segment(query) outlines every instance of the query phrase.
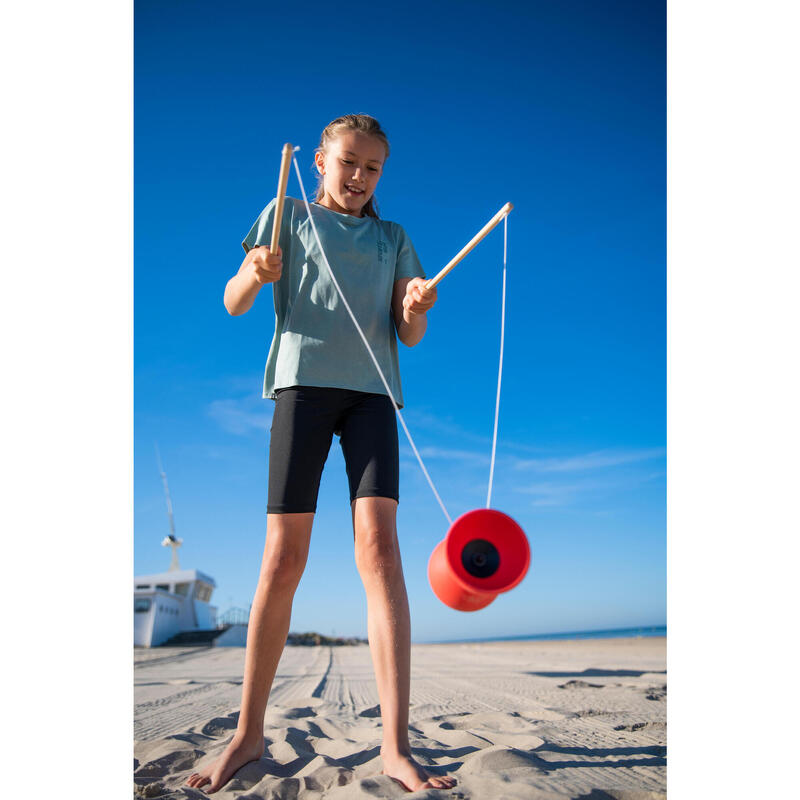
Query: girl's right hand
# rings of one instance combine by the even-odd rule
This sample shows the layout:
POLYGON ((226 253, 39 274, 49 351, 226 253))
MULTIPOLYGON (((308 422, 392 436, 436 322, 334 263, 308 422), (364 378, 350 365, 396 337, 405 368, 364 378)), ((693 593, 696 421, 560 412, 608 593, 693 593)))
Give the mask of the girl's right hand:
POLYGON ((280 279, 282 271, 282 252, 279 246, 275 254, 271 253, 269 247, 265 246, 259 246, 251 249, 247 255, 247 267, 254 279, 260 284, 266 284, 274 282, 280 279))

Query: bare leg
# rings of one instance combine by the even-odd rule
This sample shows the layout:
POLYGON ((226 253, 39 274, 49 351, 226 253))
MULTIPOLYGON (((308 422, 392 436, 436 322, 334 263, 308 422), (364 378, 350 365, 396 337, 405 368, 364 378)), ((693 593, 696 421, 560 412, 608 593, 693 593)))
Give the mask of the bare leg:
POLYGON ((222 755, 206 769, 189 777, 186 784, 196 788, 207 787, 207 793, 217 792, 245 763, 261 758, 264 750, 263 727, 267 701, 289 630, 293 597, 306 564, 314 513, 268 514, 267 534, 260 575, 251 610, 248 630, 241 710, 235 735, 222 755))
POLYGON ((399 782, 411 792, 423 788, 450 788, 457 782, 451 777, 432 776, 412 758, 408 736, 408 716, 410 696, 410 617, 396 529, 397 502, 390 498, 356 498, 352 506, 356 563, 366 590, 368 609, 368 634, 380 702, 383 730, 382 758, 384 766, 383 772, 399 782))

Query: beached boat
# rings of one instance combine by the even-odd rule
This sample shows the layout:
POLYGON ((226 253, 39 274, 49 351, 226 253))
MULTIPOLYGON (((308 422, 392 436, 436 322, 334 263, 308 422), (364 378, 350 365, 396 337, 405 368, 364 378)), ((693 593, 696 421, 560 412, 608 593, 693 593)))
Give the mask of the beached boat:
MULTIPOLYGON (((181 542, 172 535, 161 543, 173 546, 173 560, 169 570, 161 573, 136 576, 134 580, 134 645, 146 647, 158 646, 180 634, 203 632, 219 634, 216 617, 217 609, 209 603, 216 584, 212 577, 196 569, 180 569, 177 558, 177 549, 181 542)), ((198 639, 185 635, 185 639, 198 639)))

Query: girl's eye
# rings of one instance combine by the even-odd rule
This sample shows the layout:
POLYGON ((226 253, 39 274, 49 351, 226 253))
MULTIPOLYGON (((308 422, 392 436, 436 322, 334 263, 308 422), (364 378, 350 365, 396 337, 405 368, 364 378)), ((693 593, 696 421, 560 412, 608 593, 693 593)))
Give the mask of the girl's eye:
POLYGON ((342 159, 342 163, 347 164, 352 164, 353 162, 349 160, 346 160, 342 159))
POLYGON ((371 167, 369 167, 369 170, 375 172, 377 172, 377 168, 371 167))

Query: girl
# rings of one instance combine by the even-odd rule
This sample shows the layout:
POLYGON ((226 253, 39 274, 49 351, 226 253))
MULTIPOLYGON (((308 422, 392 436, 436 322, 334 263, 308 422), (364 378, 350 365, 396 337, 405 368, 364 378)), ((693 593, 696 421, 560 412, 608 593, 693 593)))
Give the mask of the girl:
MULTIPOLYGON (((293 597, 306 563, 321 474, 334 433, 340 437, 350 489, 356 563, 367 595, 369 640, 379 696, 383 730, 382 757, 384 772, 409 790, 453 787, 455 779, 431 775, 412 758, 408 737, 410 678, 410 618, 396 530, 398 495, 398 440, 394 406, 329 276, 302 201, 286 197, 277 252, 269 252, 276 200, 266 207, 242 243, 247 257, 225 288, 224 304, 232 316, 247 312, 264 284, 273 283, 276 323, 264 379, 264 396, 276 400, 270 438, 266 545, 249 623, 241 711, 235 736, 219 759, 204 771, 190 775, 187 785, 217 792, 241 766, 264 755, 263 725, 267 701, 289 628, 293 597)), ((395 337, 412 347, 424 337, 427 313, 436 301, 436 289, 426 290, 424 274, 412 244, 400 225, 379 219, 374 194, 389 152, 388 141, 377 120, 367 115, 349 115, 335 119, 324 130, 314 157, 320 180, 312 211, 314 223, 339 285, 375 354, 399 407, 403 407, 395 337)))

